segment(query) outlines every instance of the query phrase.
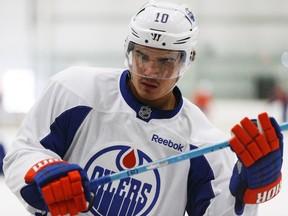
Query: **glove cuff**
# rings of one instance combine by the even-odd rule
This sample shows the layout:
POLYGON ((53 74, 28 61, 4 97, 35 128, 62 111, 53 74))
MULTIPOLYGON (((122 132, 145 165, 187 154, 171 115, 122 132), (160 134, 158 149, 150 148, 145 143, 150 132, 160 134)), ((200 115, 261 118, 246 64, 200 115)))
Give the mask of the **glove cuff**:
POLYGON ((24 178, 26 183, 28 183, 33 182, 34 178, 34 177, 39 171, 48 166, 57 163, 68 163, 59 159, 54 159, 50 158, 52 159, 46 159, 39 162, 38 162, 31 167, 26 174, 24 178))
POLYGON ((264 187, 259 188, 255 189, 249 189, 248 187, 246 191, 245 191, 243 199, 244 203, 249 204, 258 204, 263 203, 271 199, 277 195, 280 191, 281 185, 282 175, 281 172, 277 180, 270 184, 264 187))

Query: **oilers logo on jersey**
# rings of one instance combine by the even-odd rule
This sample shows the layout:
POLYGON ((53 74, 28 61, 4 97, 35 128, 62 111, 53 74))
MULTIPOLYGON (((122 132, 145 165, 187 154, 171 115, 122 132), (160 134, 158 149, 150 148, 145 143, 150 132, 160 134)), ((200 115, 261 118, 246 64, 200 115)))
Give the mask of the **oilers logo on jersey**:
MULTIPOLYGON (((153 171, 109 183, 110 184, 103 185, 91 191, 96 194, 91 211, 95 215, 103 216, 106 215, 149 215, 149 213, 153 208, 159 196, 160 188, 160 176, 158 170, 153 170, 153 171)), ((129 146, 121 145, 117 145, 103 149, 95 154, 88 162, 85 168, 89 176, 93 179, 106 175, 121 171, 125 169, 129 169, 152 161, 150 157, 142 151, 138 149, 134 149, 129 146), (115 158, 115 161, 111 161, 111 158, 115 158), (106 159, 110 157, 110 161, 106 159)))

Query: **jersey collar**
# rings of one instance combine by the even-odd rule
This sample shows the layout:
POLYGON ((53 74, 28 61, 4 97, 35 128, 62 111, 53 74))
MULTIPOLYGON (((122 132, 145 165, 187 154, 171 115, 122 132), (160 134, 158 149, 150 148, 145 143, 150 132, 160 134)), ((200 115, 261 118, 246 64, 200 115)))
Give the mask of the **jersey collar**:
POLYGON ((129 77, 128 70, 126 70, 121 74, 120 83, 120 90, 123 97, 127 104, 135 111, 136 115, 136 117, 144 121, 148 122, 152 119, 168 119, 174 117, 180 110, 183 104, 183 100, 182 95, 180 89, 176 86, 174 87, 173 92, 175 95, 178 102, 178 104, 176 108, 172 110, 162 110, 156 109, 141 103, 135 98, 130 90, 127 85, 129 77))

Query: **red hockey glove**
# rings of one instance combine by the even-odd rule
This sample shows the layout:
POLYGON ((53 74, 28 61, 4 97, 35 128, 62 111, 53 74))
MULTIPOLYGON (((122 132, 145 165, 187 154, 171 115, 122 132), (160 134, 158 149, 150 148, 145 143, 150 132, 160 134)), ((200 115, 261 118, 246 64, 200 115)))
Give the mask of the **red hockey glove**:
POLYGON ((239 159, 234 168, 230 183, 230 190, 236 200, 235 205, 235 213, 240 216, 244 210, 245 204, 257 204, 265 202, 276 196, 280 192, 282 159, 283 155, 283 136, 279 126, 274 118, 269 118, 267 113, 263 113, 258 116, 258 124, 247 118, 245 118, 241 121, 241 125, 236 125, 232 128, 232 132, 235 136, 229 141, 231 149, 237 154, 238 159, 239 159))
POLYGON ((25 182, 29 184, 21 189, 21 194, 25 201, 35 208, 42 210, 49 211, 52 216, 65 215, 69 214, 72 215, 77 215, 79 212, 87 210, 90 198, 89 180, 86 173, 82 168, 75 164, 71 164, 57 159, 47 159, 35 164, 27 173, 25 177, 25 182))

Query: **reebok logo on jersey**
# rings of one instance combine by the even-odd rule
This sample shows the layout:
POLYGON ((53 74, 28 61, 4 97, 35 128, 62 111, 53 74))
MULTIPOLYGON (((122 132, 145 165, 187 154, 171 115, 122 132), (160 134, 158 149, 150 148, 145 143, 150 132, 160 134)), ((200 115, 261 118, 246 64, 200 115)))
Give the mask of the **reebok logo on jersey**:
POLYGON ((153 134, 151 140, 152 141, 165 146, 171 148, 175 149, 176 150, 182 152, 183 150, 184 145, 183 147, 183 145, 179 143, 180 144, 172 142, 170 139, 165 139, 161 137, 156 134, 153 134))

